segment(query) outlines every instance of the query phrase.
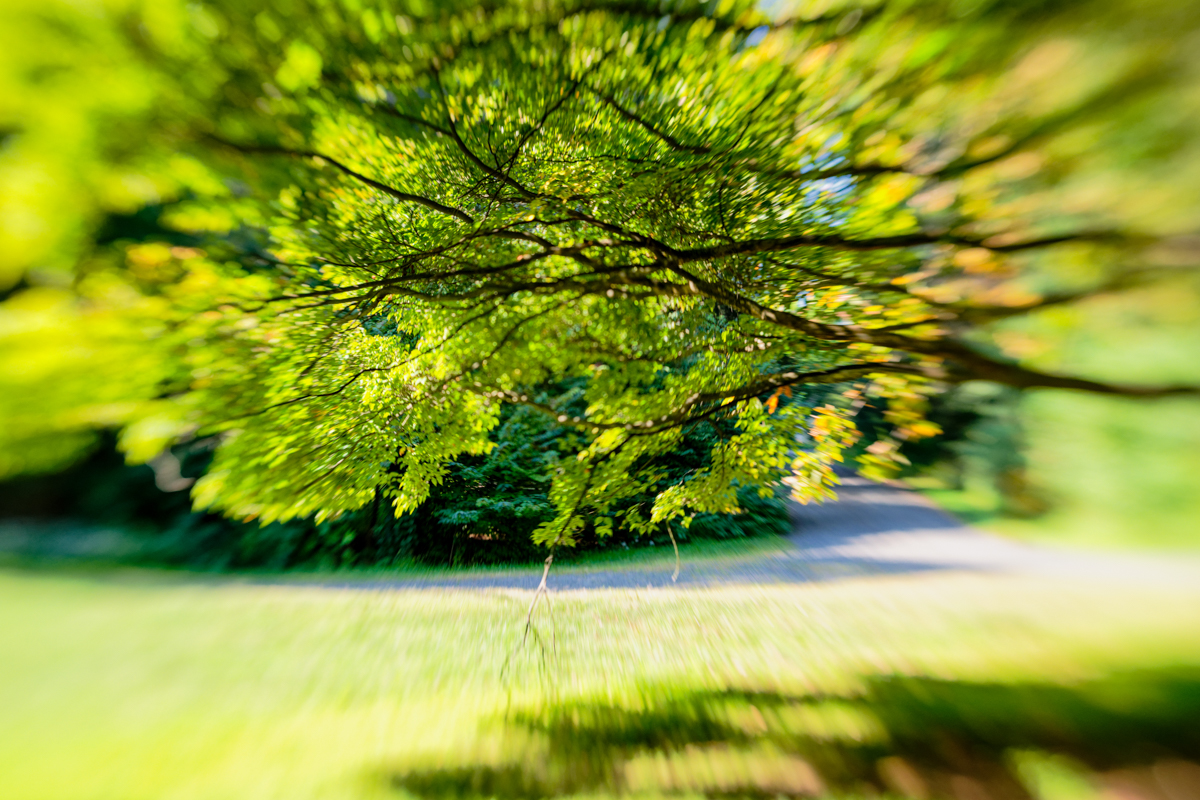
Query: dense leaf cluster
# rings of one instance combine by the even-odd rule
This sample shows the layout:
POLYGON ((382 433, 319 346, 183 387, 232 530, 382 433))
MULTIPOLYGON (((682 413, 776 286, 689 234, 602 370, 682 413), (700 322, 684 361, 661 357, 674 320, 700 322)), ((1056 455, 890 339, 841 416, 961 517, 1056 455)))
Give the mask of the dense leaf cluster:
POLYGON ((170 466, 172 449, 201 441, 215 456, 193 491, 198 507, 261 523, 417 512, 461 530, 520 529, 550 547, 689 524, 697 514, 737 513, 740 487, 789 488, 803 502, 832 497, 833 465, 851 453, 870 475, 894 474, 919 441, 940 433, 928 416, 929 397, 965 380, 1144 397, 1196 394, 1187 380, 1155 385, 1038 356, 1006 324, 1159 280, 1162 273, 1195 264, 1195 154, 1191 148, 1194 60, 1177 31, 1197 28, 1196 10, 1165 0, 1134 10, 1109 3, 806 2, 779 4, 558 0, 434 4, 304 0, 261 4, 214 2, 141 11, 113 56, 153 75, 163 100, 128 112, 146 131, 139 157, 172 200, 164 223, 194 236, 197 246, 144 244, 97 254, 78 268, 72 295, 33 285, 9 300, 9 337, 26 347, 53 328, 57 352, 78 354, 23 381, 1 452, 20 472, 20 443, 118 425, 129 458, 170 466), (78 362, 104 360, 111 380, 95 399, 78 362), (27 390, 49 374, 67 387, 47 405, 27 390), (504 425, 533 426, 510 450, 504 425))

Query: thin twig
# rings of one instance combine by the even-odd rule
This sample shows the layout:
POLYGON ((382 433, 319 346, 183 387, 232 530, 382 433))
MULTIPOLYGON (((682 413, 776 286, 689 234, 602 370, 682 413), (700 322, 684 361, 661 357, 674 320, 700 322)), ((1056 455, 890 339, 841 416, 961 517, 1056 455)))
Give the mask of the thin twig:
POLYGON ((680 557, 678 547, 669 521, 666 526, 669 535, 674 548, 676 563, 675 570, 672 579, 672 583, 676 582, 680 572, 680 557))
POLYGON ((537 602, 542 595, 547 593, 547 582, 548 576, 554 557, 554 547, 551 546, 550 552, 544 563, 544 568, 540 583, 535 592, 528 609, 524 636, 522 641, 523 643, 527 640, 532 624, 532 615, 535 609, 537 602))

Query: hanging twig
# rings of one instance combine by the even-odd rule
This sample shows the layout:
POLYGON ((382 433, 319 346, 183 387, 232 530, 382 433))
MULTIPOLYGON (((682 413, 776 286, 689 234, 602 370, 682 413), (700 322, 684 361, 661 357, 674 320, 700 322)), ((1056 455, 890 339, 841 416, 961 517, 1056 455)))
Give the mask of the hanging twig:
POLYGON ((675 569, 672 579, 673 583, 676 582, 680 572, 680 557, 678 547, 669 521, 666 526, 669 535, 674 549, 676 562, 675 569))
POLYGON ((524 636, 522 641, 523 643, 527 640, 532 624, 532 615, 535 609, 537 603, 541 596, 548 593, 547 586, 548 575, 554 558, 554 547, 552 544, 549 554, 544 563, 544 570, 539 584, 532 599, 528 609, 524 636))

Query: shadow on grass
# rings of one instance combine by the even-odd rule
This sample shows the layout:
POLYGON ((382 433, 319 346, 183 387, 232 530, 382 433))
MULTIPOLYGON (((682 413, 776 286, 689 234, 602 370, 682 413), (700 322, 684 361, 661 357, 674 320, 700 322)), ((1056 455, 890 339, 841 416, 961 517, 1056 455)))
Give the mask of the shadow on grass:
POLYGON ((1023 800, 1031 796, 1029 758, 1073 764, 1086 779, 1128 798, 1183 800, 1200 795, 1200 670, 1132 673, 1076 686, 966 683, 924 678, 888 677, 870 682, 862 694, 851 697, 798 696, 740 691, 678 693, 667 690, 645 694, 640 709, 581 702, 510 714, 503 724, 518 746, 507 763, 412 771, 390 776, 394 787, 423 798, 508 798, 531 800, 585 793, 655 793, 737 797, 897 794, 909 797, 967 800, 1023 800))

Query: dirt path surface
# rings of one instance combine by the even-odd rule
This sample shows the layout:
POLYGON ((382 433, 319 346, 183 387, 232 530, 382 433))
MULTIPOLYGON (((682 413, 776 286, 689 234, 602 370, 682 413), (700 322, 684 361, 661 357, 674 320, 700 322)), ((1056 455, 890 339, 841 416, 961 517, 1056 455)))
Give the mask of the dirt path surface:
MULTIPOLYGON (((788 584, 821 582, 881 575, 925 575, 948 571, 1193 586, 1200 586, 1200 555, 1184 556, 1085 553, 1028 545, 968 527, 915 492, 875 483, 853 475, 844 475, 835 503, 791 505, 793 532, 787 537, 790 545, 775 552, 723 558, 700 557, 689 560, 685 549, 678 579, 673 581, 674 561, 606 566, 555 565, 548 586, 553 590, 714 586, 744 584, 788 584)), ((535 589, 542 570, 528 567, 512 569, 448 571, 433 570, 427 575, 409 573, 392 577, 357 575, 303 574, 220 576, 220 581, 374 589, 394 588, 535 589)), ((61 528, 0 525, 0 554, 56 559, 120 558, 136 551, 139 543, 114 531, 98 530, 82 536, 75 526, 64 524, 61 528)))
MULTIPOLYGON (((837 502, 792 506, 793 532, 788 538, 794 547, 771 554, 689 562, 685 554, 677 580, 672 581, 673 566, 615 566, 609 569, 560 567, 552 571, 548 586, 553 590, 686 587, 744 584, 810 583, 880 575, 919 574, 941 571, 1034 575, 1048 577, 1200 585, 1200 559, 1120 554, 1088 554, 1027 545, 971 528, 941 510, 917 493, 851 476, 842 478, 837 502)), ((367 581, 372 586, 399 588, 438 587, 472 589, 495 588, 535 589, 540 578, 540 570, 522 569, 367 581)), ((363 581, 318 578, 314 584, 364 587, 363 581)))

